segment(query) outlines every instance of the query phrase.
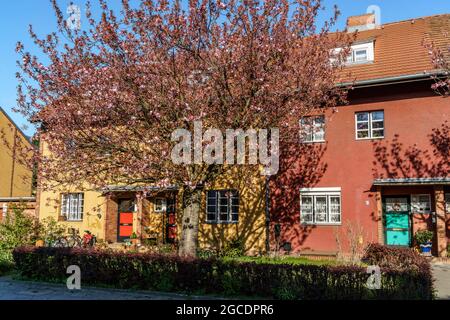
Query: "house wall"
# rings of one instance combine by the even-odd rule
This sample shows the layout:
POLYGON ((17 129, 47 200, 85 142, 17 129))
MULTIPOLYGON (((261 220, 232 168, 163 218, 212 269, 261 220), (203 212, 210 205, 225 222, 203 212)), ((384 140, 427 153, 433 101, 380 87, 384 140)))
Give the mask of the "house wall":
MULTIPOLYGON (((255 168, 251 169, 243 166, 237 166, 219 178, 211 184, 206 186, 206 190, 234 189, 239 191, 239 219, 238 223, 232 224, 216 224, 206 222, 206 194, 203 195, 199 230, 199 244, 200 248, 208 249, 220 249, 229 244, 231 240, 239 239, 243 241, 247 254, 254 255, 266 252, 266 207, 265 176, 261 175, 259 169, 255 168)), ((181 226, 181 220, 178 225, 181 226)))
POLYGON ((379 231, 379 217, 377 207, 377 192, 373 185, 374 178, 385 178, 448 176, 448 160, 442 152, 432 153, 443 149, 446 137, 442 137, 443 127, 447 126, 450 118, 450 105, 448 99, 437 96, 429 89, 431 83, 422 84, 394 85, 378 88, 357 89, 349 95, 351 104, 337 108, 336 113, 329 110, 326 113, 326 124, 325 143, 319 143, 284 147, 282 151, 280 175, 271 180, 272 249, 275 245, 273 230, 274 224, 280 223, 282 227, 282 240, 291 242, 294 252, 317 252, 334 254, 338 250, 335 234, 340 234, 343 241, 344 251, 349 249, 345 243, 349 225, 359 226, 364 229, 366 242, 382 242, 382 235, 379 231), (308 225, 300 225, 300 189, 305 187, 341 187, 342 224, 336 226, 308 225), (355 113, 361 111, 374 111, 384 109, 385 129, 385 138, 377 140, 355 140, 355 113), (390 153, 391 149, 401 155, 396 160, 390 153), (416 156, 414 147, 420 151, 416 156))
POLYGON ((39 216, 40 222, 50 217, 51 217, 67 228, 74 228, 79 230, 81 237, 86 229, 88 230, 99 239, 105 239, 105 234, 106 208, 107 210, 106 203, 107 199, 99 192, 91 191, 82 191, 74 189, 44 191, 40 192, 39 211, 39 216), (61 217, 61 194, 70 192, 84 192, 84 204, 83 221, 67 221, 61 217))
POLYGON ((4 136, 0 140, 0 197, 24 197, 31 196, 32 192, 32 170, 22 164, 18 161, 20 153, 16 150, 25 146, 31 146, 28 141, 0 107, 0 131, 4 136))
MULTIPOLYGON (((217 190, 226 189, 237 189, 240 195, 239 222, 235 224, 214 224, 206 223, 206 192, 203 193, 199 229, 199 247, 206 249, 220 249, 231 240, 240 237, 244 242, 248 254, 256 254, 264 252, 266 243, 265 210, 265 177, 260 174, 258 169, 252 170, 242 167, 237 167, 218 178, 214 183, 204 187, 205 191, 211 189, 217 190)), ((79 230, 81 234, 87 229, 99 238, 113 243, 117 241, 118 215, 118 201, 122 198, 136 198, 136 192, 116 193, 109 198, 96 191, 83 191, 67 188, 55 188, 54 191, 39 191, 39 217, 42 221, 48 217, 52 217, 68 228, 74 228, 79 230), (61 194, 71 192, 84 192, 84 216, 83 221, 66 221, 61 219, 61 194)), ((168 197, 168 193, 163 193, 149 195, 141 200, 136 199, 138 210, 135 214, 133 226, 136 233, 144 238, 152 238, 164 241, 164 232, 165 226, 164 213, 154 212, 154 199, 161 197, 168 197)), ((182 220, 181 193, 177 195, 177 232, 178 238, 181 233, 182 220)))

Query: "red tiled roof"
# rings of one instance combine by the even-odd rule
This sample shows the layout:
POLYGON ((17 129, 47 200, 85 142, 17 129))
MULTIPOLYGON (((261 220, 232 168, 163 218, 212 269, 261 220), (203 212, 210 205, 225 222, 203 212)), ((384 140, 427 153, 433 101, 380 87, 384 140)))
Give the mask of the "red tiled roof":
POLYGON ((443 48, 450 46, 450 35, 444 35, 444 31, 449 32, 450 28, 450 14, 440 15, 420 18, 404 21, 386 24, 372 30, 359 31, 356 42, 363 42, 367 40, 374 40, 374 62, 362 64, 348 65, 345 69, 346 74, 345 78, 349 81, 360 81, 380 79, 412 75, 422 74, 435 71, 427 50, 423 44, 423 40, 431 41, 443 48))

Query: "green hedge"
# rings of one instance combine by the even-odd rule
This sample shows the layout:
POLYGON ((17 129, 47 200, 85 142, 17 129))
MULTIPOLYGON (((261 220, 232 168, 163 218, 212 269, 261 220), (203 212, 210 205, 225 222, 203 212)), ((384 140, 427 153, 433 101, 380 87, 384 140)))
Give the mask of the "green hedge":
POLYGON ((427 275, 420 272, 413 272, 384 269, 382 275, 382 289, 372 290, 365 287, 368 276, 365 268, 353 266, 331 266, 247 263, 214 259, 197 259, 181 258, 176 256, 124 253, 108 251, 75 249, 22 247, 16 249, 13 254, 17 269, 22 276, 29 279, 60 282, 65 282, 67 277, 66 270, 69 265, 79 265, 82 273, 81 281, 83 285, 108 285, 120 288, 129 288, 202 294, 251 296, 281 299, 432 299, 432 286, 427 275))

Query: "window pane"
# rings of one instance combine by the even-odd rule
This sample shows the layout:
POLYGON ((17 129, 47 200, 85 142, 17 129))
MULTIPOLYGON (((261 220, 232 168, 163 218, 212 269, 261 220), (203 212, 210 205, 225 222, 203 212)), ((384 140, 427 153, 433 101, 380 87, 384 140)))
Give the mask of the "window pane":
POLYGON ((302 196, 301 199, 301 212, 307 214, 312 213, 313 211, 312 198, 313 200, 312 196, 302 196))
POLYGON ((411 202, 412 211, 418 213, 430 213, 431 211, 430 195, 412 195, 412 204, 411 202))
POLYGON ((310 117, 303 117, 301 120, 301 132, 300 130, 301 140, 304 142, 311 142, 313 141, 312 126, 312 118, 310 117))
POLYGON ((221 212, 219 215, 219 220, 223 222, 227 222, 228 220, 228 213, 226 212, 221 212))
POLYGON ((357 137, 358 139, 367 138, 369 137, 368 131, 358 131, 357 133, 357 137))
POLYGON ((384 135, 384 130, 373 130, 372 133, 372 137, 383 137, 384 135))
POLYGON ((325 117, 323 116, 318 116, 314 118, 314 135, 313 137, 314 141, 320 141, 324 140, 325 128, 325 117))
POLYGON ((339 214, 331 214, 330 218, 330 222, 333 223, 340 223, 341 221, 341 215, 339 214))
POLYGON ((366 61, 367 59, 367 50, 365 49, 363 50, 356 50, 355 53, 355 61, 366 61))
POLYGON ((327 220, 327 197, 325 196, 316 196, 315 199, 315 221, 318 222, 326 222, 327 220))
POLYGON ((312 223, 313 221, 313 200, 312 196, 302 196, 301 199, 301 222, 304 223, 312 223))
POLYGON ((338 196, 330 196, 330 213, 333 214, 340 214, 341 211, 340 206, 340 197, 338 196))
POLYGON ((394 211, 400 211, 398 212, 404 211, 408 211, 408 200, 405 198, 387 198, 386 201, 386 210, 387 212, 394 211))
POLYGON ((375 129, 383 129, 384 127, 384 122, 382 121, 376 121, 372 122, 372 128, 375 129))
POLYGON ((357 113, 357 119, 358 123, 360 121, 368 121, 369 119, 369 114, 366 112, 362 112, 364 113, 357 113))
POLYGON ((357 124, 357 130, 368 130, 369 128, 369 123, 367 122, 360 122, 358 123, 357 124))
POLYGON ((372 112, 371 115, 372 120, 384 120, 384 111, 374 111, 376 112, 372 112))

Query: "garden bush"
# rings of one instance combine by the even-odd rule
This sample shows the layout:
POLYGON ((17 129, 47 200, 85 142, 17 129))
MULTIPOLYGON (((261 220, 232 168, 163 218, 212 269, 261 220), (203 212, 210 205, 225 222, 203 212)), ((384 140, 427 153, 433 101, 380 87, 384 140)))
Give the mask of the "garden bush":
POLYGON ((426 273, 429 273, 431 267, 427 259, 411 248, 396 248, 374 243, 369 245, 362 260, 368 264, 373 265, 377 265, 383 268, 387 268, 401 271, 405 270, 422 271, 426 273))
POLYGON ((427 274, 408 270, 392 270, 385 267, 382 271, 382 288, 378 290, 370 290, 365 286, 368 276, 365 268, 354 266, 329 266, 255 263, 213 258, 204 259, 184 258, 172 255, 160 255, 141 253, 129 253, 82 249, 21 247, 13 252, 17 270, 22 277, 35 280, 65 282, 67 277, 66 270, 69 265, 78 265, 81 269, 81 285, 113 285, 118 288, 129 288, 193 293, 248 296, 281 299, 432 299, 432 285, 427 274))
POLYGON ((12 262, 12 252, 15 247, 23 245, 29 245, 34 244, 38 237, 40 230, 39 223, 37 219, 24 213, 24 209, 23 205, 15 205, 5 218, 3 222, 0 222, 0 263, 6 266, 12 262))

